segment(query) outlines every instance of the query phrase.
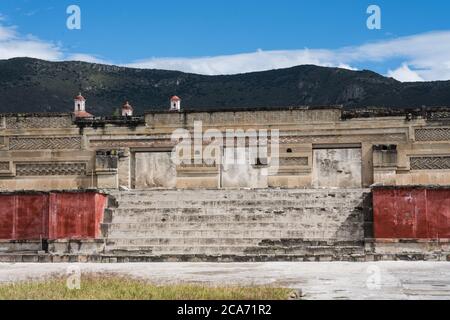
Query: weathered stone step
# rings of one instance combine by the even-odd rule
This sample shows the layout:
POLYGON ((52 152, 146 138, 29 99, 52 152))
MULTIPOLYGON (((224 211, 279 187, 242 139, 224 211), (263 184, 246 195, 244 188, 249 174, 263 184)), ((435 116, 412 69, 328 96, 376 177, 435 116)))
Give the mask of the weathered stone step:
POLYGON ((182 254, 227 254, 242 255, 249 246, 243 245, 233 245, 235 246, 227 245, 201 245, 195 246, 177 245, 129 245, 119 246, 114 245, 112 246, 107 246, 105 250, 106 253, 123 254, 128 254, 132 253, 137 254, 152 254, 159 255, 182 254))
POLYGON ((288 254, 294 254, 317 255, 335 255, 358 254, 364 254, 364 246, 348 246, 344 247, 338 246, 294 246, 285 247, 279 246, 254 246, 249 248, 245 251, 247 255, 248 254, 261 254, 265 255, 288 254))
POLYGON ((115 192, 116 201, 112 201, 102 228, 106 243, 106 252, 122 257, 173 257, 178 256, 187 257, 196 256, 202 259, 217 256, 242 257, 251 256, 250 260, 263 256, 280 257, 312 257, 320 256, 332 260, 337 256, 352 259, 364 252, 364 213, 368 191, 364 189, 341 190, 323 189, 318 190, 308 189, 270 189, 252 190, 243 189, 239 190, 137 190, 126 192, 115 192), (311 241, 305 239, 317 239, 311 241))
POLYGON ((257 245, 261 242, 261 238, 242 238, 238 239, 234 238, 200 238, 178 237, 171 238, 144 238, 130 239, 118 238, 120 239, 109 238, 106 243, 107 247, 126 246, 143 246, 166 245, 207 245, 223 245, 228 246, 239 245, 252 246, 257 245))
MULTIPOLYGON (((261 245, 267 245, 274 246, 272 245, 283 246, 324 246, 322 247, 331 246, 358 246, 356 247, 364 246, 365 244, 364 240, 348 240, 336 239, 306 238, 280 238, 276 237, 272 238, 266 238, 262 239, 253 237, 254 238, 243 238, 241 239, 256 240, 260 241, 261 245)), ((106 241, 107 244, 117 241, 124 241, 124 243, 137 244, 143 244, 147 245, 146 241, 148 240, 161 239, 165 240, 190 239, 195 240, 200 239, 211 240, 213 241, 217 239, 237 239, 235 238, 212 238, 204 237, 206 238, 190 237, 171 237, 169 238, 165 237, 159 238, 155 237, 153 238, 146 237, 142 238, 108 238, 106 241)))
POLYGON ((286 198, 295 197, 343 197, 347 198, 353 196, 360 197, 364 194, 370 193, 370 189, 242 189, 202 190, 184 190, 138 190, 118 192, 112 192, 111 195, 123 200, 130 200, 130 198, 143 197, 150 197, 154 199, 163 199, 173 197, 179 199, 188 199, 197 198, 217 200, 222 199, 240 199, 249 198, 256 199, 276 197, 286 198))
POLYGON ((266 239, 256 238, 204 238, 182 237, 168 237, 160 238, 154 237, 156 238, 108 238, 105 243, 109 246, 116 246, 133 245, 137 246, 166 245, 219 245, 217 244, 226 245, 252 245, 265 246, 288 247, 330 247, 359 247, 363 248, 363 244, 352 241, 338 241, 325 245, 324 241, 306 241, 299 239, 296 241, 288 241, 291 240, 297 240, 295 239, 287 239, 284 241, 277 238, 266 239))
POLYGON ((251 206, 245 207, 241 206, 203 207, 202 206, 192 207, 172 206, 164 207, 136 206, 138 207, 124 206, 113 209, 116 214, 122 214, 137 213, 144 214, 148 213, 153 214, 176 214, 174 213, 183 214, 195 214, 199 213, 210 214, 225 214, 223 213, 232 214, 253 213, 276 214, 280 214, 286 212, 304 212, 315 213, 329 211, 345 210, 349 211, 362 210, 363 206, 345 204, 338 206, 329 206, 325 205, 319 206, 311 206, 298 204, 294 206, 279 206, 275 204, 271 206, 251 206))
POLYGON ((321 208, 325 205, 328 207, 345 207, 356 206, 360 204, 362 200, 356 199, 335 199, 323 201, 319 199, 309 200, 269 200, 266 199, 262 200, 219 200, 215 201, 189 200, 146 200, 138 201, 140 200, 121 201, 119 204, 119 208, 212 208, 217 207, 221 208, 236 207, 244 208, 265 207, 294 207, 321 208))
POLYGON ((184 230, 169 230, 165 229, 157 231, 153 230, 146 232, 127 232, 117 231, 109 233, 107 237, 120 238, 127 238, 131 239, 135 238, 156 237, 223 237, 250 238, 255 237, 263 239, 270 238, 311 238, 322 239, 324 240, 337 238, 341 240, 360 240, 363 236, 363 231, 356 235, 354 231, 348 231, 344 230, 335 232, 334 229, 328 230, 317 229, 309 230, 301 229, 303 230, 294 229, 294 230, 285 228, 281 230, 267 229, 235 230, 225 229, 227 230, 218 229, 194 230, 196 229, 184 230))
POLYGON ((421 260, 430 261, 450 261, 450 255, 446 255, 437 253, 403 254, 374 254, 364 255, 360 254, 342 255, 297 255, 293 254, 271 255, 256 254, 236 255, 226 255, 222 254, 212 255, 179 254, 165 255, 143 254, 122 254, 118 255, 112 254, 91 255, 69 254, 61 254, 57 255, 47 254, 4 254, 0 253, 0 262, 13 263, 47 262, 60 263, 76 262, 83 263, 89 262, 94 263, 104 262, 108 263, 153 262, 234 262, 258 262, 289 261, 305 262, 334 261, 355 261, 359 262, 370 261, 417 261, 421 260))
MULTIPOLYGON (((278 221, 262 222, 255 221, 247 222, 240 221, 230 222, 214 222, 210 223, 200 222, 188 222, 184 223, 172 222, 135 223, 117 223, 105 224, 109 232, 121 231, 122 232, 147 232, 165 230, 251 230, 255 229, 268 230, 281 230, 287 228, 300 230, 309 226, 317 226, 317 224, 313 221, 307 220, 296 222, 288 221, 282 222, 278 221)), ((364 222, 357 217, 350 220, 349 219, 342 221, 337 219, 334 221, 328 221, 319 226, 325 228, 332 226, 341 226, 344 222, 348 225, 353 224, 360 224, 364 222)))
POLYGON ((155 197, 142 197, 117 200, 123 203, 131 203, 135 204, 148 203, 155 203, 155 202, 163 204, 176 202, 182 204, 193 205, 191 204, 206 205, 228 205, 249 203, 250 205, 256 202, 267 203, 305 203, 305 204, 312 203, 325 203, 328 201, 339 204, 346 203, 358 203, 363 201, 365 197, 360 196, 356 197, 348 197, 342 198, 338 197, 328 198, 315 198, 317 197, 309 198, 262 198, 258 199, 253 198, 231 199, 223 199, 217 198, 205 199, 201 197, 195 197, 184 199, 183 198, 179 199, 174 197, 159 198, 155 197))
MULTIPOLYGON (((188 215, 184 214, 170 214, 166 213, 162 214, 141 214, 137 213, 129 214, 119 214, 115 213, 112 220, 115 225, 117 223, 138 224, 144 225, 152 223, 177 223, 181 224, 190 223, 230 223, 234 222, 251 223, 261 222, 268 223, 272 222, 283 223, 292 223, 292 221, 296 221, 296 223, 304 223, 312 220, 316 220, 323 216, 329 219, 334 216, 338 219, 339 215, 334 212, 321 212, 320 214, 306 213, 288 213, 268 214, 264 213, 258 214, 253 213, 245 214, 192 214, 188 215)), ((356 221, 359 221, 359 217, 356 216, 351 218, 356 221)))
POLYGON ((291 254, 312 255, 316 254, 321 255, 325 254, 329 255, 342 254, 364 254, 364 248, 362 247, 310 247, 264 247, 240 245, 198 245, 194 246, 178 245, 157 245, 141 246, 128 245, 126 246, 106 246, 106 252, 123 253, 128 253, 132 252, 137 253, 150 253, 159 255, 166 254, 234 254, 238 255, 253 254, 291 254))

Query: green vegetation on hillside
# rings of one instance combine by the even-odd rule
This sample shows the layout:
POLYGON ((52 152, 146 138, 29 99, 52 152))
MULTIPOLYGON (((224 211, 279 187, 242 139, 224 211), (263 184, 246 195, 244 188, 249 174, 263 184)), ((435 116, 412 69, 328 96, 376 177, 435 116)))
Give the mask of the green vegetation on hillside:
POLYGON ((283 69, 224 76, 206 76, 173 71, 136 69, 80 62, 50 62, 28 58, 17 58, 8 60, 0 60, 0 94, 2 98, 0 112, 71 112, 73 108, 73 98, 80 90, 87 99, 88 112, 98 115, 110 115, 128 99, 138 114, 151 110, 167 109, 170 96, 175 95, 181 96, 183 108, 209 110, 255 107, 270 107, 342 105, 349 107, 379 106, 384 107, 410 107, 450 105, 450 81, 411 83, 402 83, 369 71, 354 71, 343 69, 306 65, 283 69))

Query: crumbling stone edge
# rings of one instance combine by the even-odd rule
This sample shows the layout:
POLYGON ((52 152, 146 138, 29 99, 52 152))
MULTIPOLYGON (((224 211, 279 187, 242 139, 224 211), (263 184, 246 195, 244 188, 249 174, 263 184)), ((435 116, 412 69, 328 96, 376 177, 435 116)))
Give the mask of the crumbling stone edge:
POLYGON ((245 256, 227 255, 166 255, 162 256, 148 255, 105 255, 101 254, 97 255, 65 254, 60 255, 50 254, 0 254, 0 263, 116 263, 139 262, 278 262, 329 262, 334 261, 357 262, 386 261, 450 261, 450 253, 431 253, 427 254, 421 253, 405 253, 403 254, 373 254, 340 256, 324 255, 252 255, 245 256))

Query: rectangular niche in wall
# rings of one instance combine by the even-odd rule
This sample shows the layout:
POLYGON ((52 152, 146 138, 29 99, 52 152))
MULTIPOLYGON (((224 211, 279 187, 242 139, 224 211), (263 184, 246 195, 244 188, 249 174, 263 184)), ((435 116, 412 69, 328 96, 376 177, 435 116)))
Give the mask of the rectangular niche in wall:
POLYGON ((135 152, 135 182, 134 184, 136 189, 159 188, 175 188, 177 175, 176 170, 176 165, 171 160, 171 152, 135 152))
POLYGON ((332 149, 313 149, 313 172, 312 185, 316 188, 361 188, 362 184, 361 171, 361 148, 334 148, 332 149))

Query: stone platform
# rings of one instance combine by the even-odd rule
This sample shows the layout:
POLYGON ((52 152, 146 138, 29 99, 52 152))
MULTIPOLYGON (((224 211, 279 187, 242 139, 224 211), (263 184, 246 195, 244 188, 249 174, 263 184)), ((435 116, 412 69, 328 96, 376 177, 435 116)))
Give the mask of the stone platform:
POLYGON ((102 229, 106 244, 104 253, 120 256, 144 255, 157 257, 172 256, 233 256, 237 259, 245 258, 258 259, 258 256, 275 257, 285 256, 286 261, 293 257, 303 257, 314 260, 316 256, 346 257, 350 259, 364 254, 364 233, 365 211, 370 210, 365 200, 371 192, 365 189, 332 190, 286 189, 259 189, 245 190, 163 190, 116 192, 109 195, 114 199, 113 204, 107 211, 102 229))
POLYGON ((229 190, 149 190, 114 191, 109 193, 108 207, 101 225, 102 237, 94 240, 61 240, 47 241, 44 249, 39 241, 0 242, 0 261, 5 262, 157 262, 189 261, 224 262, 307 261, 360 261, 397 260, 422 260, 445 261, 450 260, 450 245, 448 239, 432 240, 372 239, 372 219, 371 194, 369 189, 251 189, 229 190))

